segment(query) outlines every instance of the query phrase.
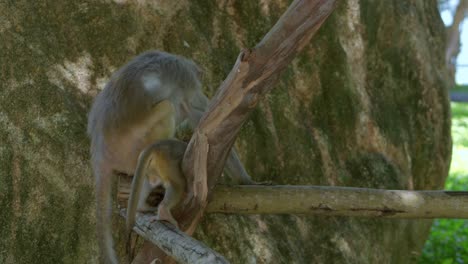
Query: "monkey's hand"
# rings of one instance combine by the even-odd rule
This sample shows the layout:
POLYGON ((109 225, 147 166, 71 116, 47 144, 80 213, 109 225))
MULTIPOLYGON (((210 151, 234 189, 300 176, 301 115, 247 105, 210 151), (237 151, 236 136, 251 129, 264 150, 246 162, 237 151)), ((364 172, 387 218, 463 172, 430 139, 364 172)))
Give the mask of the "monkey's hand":
POLYGON ((188 142, 191 138, 193 134, 193 129, 188 119, 185 119, 184 121, 179 124, 176 128, 176 132, 175 137, 180 140, 186 142, 188 142))

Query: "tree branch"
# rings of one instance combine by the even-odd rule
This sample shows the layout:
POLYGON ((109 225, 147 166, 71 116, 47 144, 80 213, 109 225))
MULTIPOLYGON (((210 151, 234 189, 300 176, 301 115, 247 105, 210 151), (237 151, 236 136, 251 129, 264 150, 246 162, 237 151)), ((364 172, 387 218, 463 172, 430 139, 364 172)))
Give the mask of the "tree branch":
MULTIPOLYGON (((421 191, 391 190, 328 186, 307 186, 279 185, 277 186, 216 186, 206 210, 207 213, 250 214, 304 214, 334 216, 376 217, 395 218, 463 218, 468 219, 468 192, 444 191, 421 191)), ((132 183, 121 181, 119 188, 118 200, 121 207, 127 207, 128 193, 120 190, 126 190, 132 183)), ((156 202, 151 206, 157 206, 156 202)))
POLYGON ((448 81, 450 86, 455 86, 456 60, 460 51, 460 41, 461 27, 462 23, 466 16, 468 11, 468 0, 460 0, 457 7, 453 18, 453 22, 451 26, 447 28, 446 46, 445 55, 445 62, 448 72, 449 77, 448 81))
POLYGON ((452 25, 448 29, 447 35, 446 58, 446 65, 454 67, 456 65, 452 58, 456 58, 459 52, 460 46, 460 27, 467 14, 468 8, 468 0, 460 0, 456 9, 453 19, 452 25))
POLYGON ((212 198, 207 208, 208 213, 264 214, 307 214, 335 216, 381 217, 390 218, 463 218, 468 219, 468 192, 432 191, 417 191, 389 190, 343 187, 315 186, 236 186, 232 187, 218 186, 214 190, 212 198))
MULTIPOLYGON (((243 123, 264 94, 272 88, 281 72, 290 62, 294 57, 309 41, 322 24, 335 8, 338 0, 295 0, 274 26, 254 49, 242 51, 230 73, 220 87, 207 112, 202 118, 189 143, 182 165, 184 173, 187 179, 188 192, 183 204, 182 213, 176 218, 180 227, 190 235, 194 232, 207 204, 207 200, 223 169, 228 154, 243 123)), ((146 252, 141 252, 142 257, 146 252)))
POLYGON ((335 8, 337 0, 295 0, 279 20, 254 49, 241 52, 231 72, 223 83, 212 101, 208 110, 200 122, 189 144, 183 160, 183 169, 188 181, 188 194, 185 200, 182 217, 177 219, 182 229, 191 235, 199 221, 207 204, 206 199, 209 195, 222 171, 228 154, 242 125, 263 95, 271 89, 282 71, 300 50, 305 46, 335 8))
MULTIPOLYGON (((209 213, 245 214, 305 214, 331 216, 341 216, 387 218, 412 219, 453 218, 461 218, 468 219, 468 192, 442 191, 419 191, 391 190, 345 187, 317 186, 217 186, 213 191, 212 198, 205 211, 209 213)), ((134 231, 158 247, 178 261, 184 263, 224 263, 228 263, 221 255, 169 225, 158 221, 151 223, 148 215, 137 216, 137 221, 134 231)), ((126 191, 132 182, 122 180, 119 184, 119 190, 124 190, 118 194, 120 206, 126 207, 128 196, 126 191)), ((121 210, 121 216, 126 217, 125 210, 121 210)))
MULTIPOLYGON (((201 242, 196 240, 182 232, 170 224, 158 221, 152 221, 151 218, 155 215, 142 214, 138 214, 136 218, 136 224, 133 230, 141 236, 152 243, 157 246, 180 263, 186 263, 190 264, 195 263, 224 264, 229 263, 224 257, 201 242)), ((120 211, 121 216, 126 217, 126 210, 124 209, 120 211)))

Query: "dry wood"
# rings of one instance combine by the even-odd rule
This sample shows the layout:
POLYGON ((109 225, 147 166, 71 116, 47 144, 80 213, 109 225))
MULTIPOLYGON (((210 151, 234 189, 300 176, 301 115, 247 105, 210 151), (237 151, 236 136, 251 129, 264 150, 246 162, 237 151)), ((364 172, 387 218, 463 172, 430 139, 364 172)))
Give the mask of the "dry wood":
POLYGON ((235 186, 231 187, 219 186, 214 189, 212 199, 207 208, 208 213, 262 214, 306 214, 336 216, 378 217, 393 218, 468 218, 468 192, 438 191, 421 191, 389 190, 345 187, 313 186, 235 186))
POLYGON ((182 229, 191 235, 199 221, 207 204, 206 199, 215 185, 223 169, 228 154, 243 123, 265 93, 271 89, 281 73, 301 49, 305 46, 335 8, 337 0, 295 0, 279 20, 254 49, 242 51, 230 73, 219 89, 197 128, 188 146, 183 163, 184 173, 188 180, 188 192, 182 217, 178 219, 182 229))
MULTIPOLYGON (((208 247, 201 242, 196 240, 182 232, 167 222, 153 221, 150 219, 155 215, 149 215, 139 214, 136 218, 136 224, 133 230, 140 235, 157 246, 180 263, 195 264, 224 264, 229 263, 223 256, 208 247)), ((126 216, 126 210, 121 210, 120 214, 124 217, 126 216)))
MULTIPOLYGON (((274 86, 280 74, 297 54, 305 46, 335 8, 338 0, 295 0, 274 26, 265 36, 255 48, 241 52, 233 68, 218 90, 209 107, 207 113, 203 116, 190 141, 183 162, 183 169, 188 181, 188 190, 181 216, 176 218, 181 228, 189 234, 193 233, 204 212, 210 193, 222 171, 228 154, 243 123, 262 97, 274 86)), ((149 255, 148 250, 143 250, 139 255, 149 255)))
MULTIPOLYGON (((468 192, 444 191, 424 191, 390 190, 363 188, 324 186, 277 185, 279 186, 217 186, 214 190, 205 212, 210 213, 247 214, 304 214, 334 216, 376 217, 393 218, 468 218, 468 192)), ((119 191, 119 202, 125 208, 128 197, 128 193, 119 191)), ((122 182, 121 186, 124 191, 129 186, 130 182, 122 182)))

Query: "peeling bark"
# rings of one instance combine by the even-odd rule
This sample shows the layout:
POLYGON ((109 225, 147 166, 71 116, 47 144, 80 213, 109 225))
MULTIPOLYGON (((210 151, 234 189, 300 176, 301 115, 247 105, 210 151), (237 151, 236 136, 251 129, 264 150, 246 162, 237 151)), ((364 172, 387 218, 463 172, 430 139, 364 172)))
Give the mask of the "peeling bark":
MULTIPOLYGON (((133 230, 147 240, 157 246, 170 256, 180 263, 195 264, 228 264, 229 262, 221 255, 200 242, 190 237, 167 222, 154 221, 154 215, 143 215, 139 214, 136 218, 136 222, 133 230)), ((121 216, 126 217, 126 210, 121 210, 121 216)))

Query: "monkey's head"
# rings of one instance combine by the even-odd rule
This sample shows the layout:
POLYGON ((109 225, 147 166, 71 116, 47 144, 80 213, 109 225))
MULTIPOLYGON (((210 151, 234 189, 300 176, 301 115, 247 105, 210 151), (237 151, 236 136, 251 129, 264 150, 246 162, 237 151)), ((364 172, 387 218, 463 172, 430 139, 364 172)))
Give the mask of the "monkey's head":
POLYGON ((164 100, 169 100, 174 104, 179 120, 194 105, 199 101, 198 97, 203 96, 201 89, 201 70, 194 62, 183 57, 160 51, 148 51, 134 58, 113 74, 111 79, 103 91, 103 95, 97 97, 97 100, 108 98, 105 103, 100 104, 104 111, 112 112, 112 115, 107 115, 109 123, 117 125, 122 122, 134 120, 139 117, 143 117, 147 112, 160 102, 164 100))
POLYGON ((201 72, 198 66, 192 61, 182 57, 164 52, 158 51, 150 51, 142 54, 129 63, 130 65, 133 61, 136 65, 141 65, 145 69, 141 69, 139 79, 144 90, 147 94, 152 96, 154 100, 160 101, 168 99, 175 103, 183 100, 190 101, 197 91, 201 91, 201 82, 200 80, 201 72))

